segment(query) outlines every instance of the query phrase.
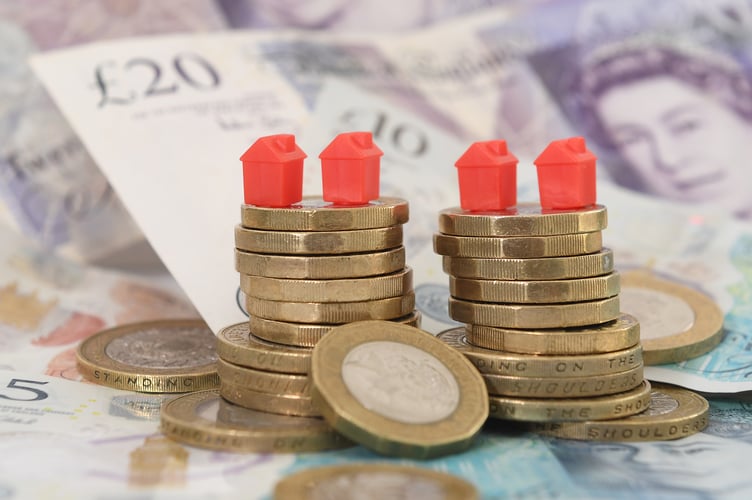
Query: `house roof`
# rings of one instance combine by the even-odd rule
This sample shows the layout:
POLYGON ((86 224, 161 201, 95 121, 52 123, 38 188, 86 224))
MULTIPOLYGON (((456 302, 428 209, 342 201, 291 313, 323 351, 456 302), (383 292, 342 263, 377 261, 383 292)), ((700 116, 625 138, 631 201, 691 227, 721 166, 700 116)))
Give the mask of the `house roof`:
POLYGON ((276 134, 262 137, 258 139, 241 155, 240 159, 242 162, 271 163, 285 163, 306 158, 308 156, 295 144, 295 136, 291 134, 276 134))
POLYGON ((371 132, 349 132, 338 134, 327 147, 320 153, 319 158, 324 160, 329 159, 351 159, 355 160, 382 156, 383 152, 377 147, 373 141, 371 132))
POLYGON ((534 161, 534 165, 563 164, 573 164, 596 160, 595 155, 587 149, 584 138, 580 137, 572 137, 565 139, 557 140, 550 143, 534 161))
POLYGON ((455 163, 455 166, 461 168, 491 166, 512 165, 517 163, 518 159, 508 151, 506 141, 502 140, 491 140, 473 143, 455 163))

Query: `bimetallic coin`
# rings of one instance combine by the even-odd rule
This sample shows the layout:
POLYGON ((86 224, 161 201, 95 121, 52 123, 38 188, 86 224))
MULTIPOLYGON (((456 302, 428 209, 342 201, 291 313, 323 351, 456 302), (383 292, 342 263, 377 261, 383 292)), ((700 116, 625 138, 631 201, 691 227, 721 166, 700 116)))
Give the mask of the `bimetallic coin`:
POLYGON ((299 232, 246 229, 240 226, 235 227, 235 242, 238 249, 249 252, 291 255, 320 255, 347 254, 363 252, 372 252, 396 248, 402 245, 403 239, 402 225, 383 228, 344 231, 299 232))
POLYGON ((393 297, 401 296, 411 291, 413 287, 413 271, 409 268, 404 268, 398 272, 386 275, 362 278, 342 279, 323 279, 319 280, 305 279, 284 279, 240 274, 240 288, 247 296, 260 299, 276 301, 301 302, 350 302, 376 300, 393 297))
POLYGON ((415 296, 412 291, 402 296, 368 301, 346 302, 299 302, 271 301, 250 297, 246 297, 247 310, 250 315, 275 320, 303 323, 318 323, 341 324, 359 320, 378 319, 387 320, 405 316, 414 310, 415 304, 415 296))
POLYGON ((657 441, 678 439, 702 431, 708 424, 709 403, 703 397, 688 390, 657 383, 653 383, 650 405, 644 412, 623 419, 604 421, 594 421, 559 423, 547 423, 531 424, 531 430, 547 435, 570 439, 601 441, 657 441))
POLYGON ((216 348, 218 356, 223 360, 238 365, 268 371, 297 374, 307 374, 310 370, 312 349, 272 343, 258 338, 250 334, 249 323, 243 322, 226 327, 218 332, 216 348))
POLYGON ((397 198, 383 197, 360 206, 337 206, 318 197, 306 197, 298 203, 282 208, 271 208, 246 205, 241 205, 241 225, 247 228, 286 231, 338 231, 386 227, 406 223, 409 218, 409 207, 407 201, 397 198))
POLYGON ((221 382, 232 385, 247 388, 253 391, 276 394, 286 394, 310 397, 310 384, 308 376, 303 374, 292 374, 260 370, 232 364, 219 359, 217 369, 221 382))
POLYGON ((597 325, 551 329, 521 329, 499 328, 472 324, 466 326, 466 339, 472 345, 494 350, 531 354, 552 355, 574 355, 604 353, 619 351, 635 346, 640 341, 640 326, 638 321, 632 316, 623 313, 615 320, 597 325))
POLYGON ((600 231, 595 232, 570 234, 550 236, 492 237, 480 237, 458 236, 434 233, 434 251, 440 255, 455 257, 494 258, 536 258, 569 256, 587 254, 597 252, 602 249, 602 235, 600 231))
POLYGON ((646 271, 634 271, 623 274, 622 309, 636 317, 641 323, 641 341, 644 351, 645 363, 650 365, 679 362, 699 356, 709 351, 719 344, 723 337, 723 313, 717 304, 708 296, 698 291, 671 281, 657 277, 646 271))
POLYGON ((235 249, 235 269, 242 274, 280 278, 301 279, 332 279, 366 277, 387 274, 401 270, 405 267, 405 249, 403 245, 391 250, 356 254, 307 256, 280 255, 252 253, 235 249))
POLYGON ((627 391, 636 387, 643 382, 643 366, 640 365, 621 372, 594 376, 558 377, 538 377, 482 374, 490 395, 540 398, 575 398, 607 395, 627 391))
POLYGON ((607 225, 607 212, 604 206, 598 205, 576 210, 544 210, 540 205, 532 203, 520 203, 514 207, 500 211, 488 212, 476 212, 466 211, 458 207, 446 209, 439 212, 439 229, 441 233, 463 236, 497 237, 502 236, 543 236, 591 232, 604 230, 607 225))
MULTIPOLYGON (((271 320, 253 316, 249 317, 250 328, 256 337, 275 343, 303 347, 314 347, 323 336, 338 325, 326 324, 315 324, 295 323, 271 320)), ((389 320, 394 322, 416 327, 420 327, 421 315, 419 311, 416 310, 405 316, 389 320)))
POLYGON ((620 351, 601 354, 596 354, 545 356, 497 351, 474 346, 468 343, 464 326, 440 332, 437 337, 466 356, 482 374, 501 375, 512 375, 525 377, 559 377, 563 379, 570 377, 597 376, 616 373, 642 365, 642 350, 639 344, 620 351))
POLYGON ((507 304, 472 302, 450 297, 449 302, 449 316, 457 321, 474 324, 497 327, 527 329, 548 328, 561 328, 575 326, 595 325, 619 318, 619 296, 594 301, 543 305, 533 304, 507 304))
POLYGON ((77 352, 77 363, 79 372, 87 380, 114 388, 153 393, 180 393, 215 388, 220 384, 216 369, 217 356, 214 335, 202 320, 163 320, 129 324, 104 330, 84 340, 79 346, 77 352))
POLYGON ((309 417, 322 417, 321 411, 314 406, 311 397, 288 394, 277 394, 255 391, 249 388, 228 383, 222 381, 219 391, 221 396, 228 401, 244 408, 267 412, 276 414, 309 417))
POLYGON ((230 403, 221 398, 217 389, 192 393, 175 398, 165 404, 161 411, 161 432, 171 438, 189 445, 228 452, 283 453, 295 453, 321 451, 348 447, 354 444, 333 430, 323 419, 286 416, 247 409, 230 403))
POLYGON ((490 417, 498 419, 531 422, 553 422, 619 419, 642 412, 647 409, 650 402, 651 384, 645 380, 632 390, 611 395, 591 397, 559 399, 541 398, 516 398, 501 396, 490 396, 490 417))
POLYGON ((485 302, 520 303, 533 303, 537 304, 575 302, 603 299, 617 295, 620 289, 618 273, 614 272, 606 275, 586 278, 537 281, 516 281, 458 278, 450 276, 449 286, 451 295, 461 299, 485 302))
POLYGON ((485 385, 475 367, 462 355, 431 335, 408 326, 382 321, 367 321, 347 324, 330 331, 315 347, 312 362, 313 398, 327 420, 336 429, 351 439, 381 454, 418 458, 432 457, 460 451, 468 447, 488 415, 488 399, 485 385))
POLYGON ((479 499, 478 492, 473 485, 458 477, 424 468, 384 463, 355 463, 306 469, 286 477, 276 484, 274 491, 274 500, 352 500, 356 491, 358 500, 408 499, 435 500, 475 500, 479 499))
POLYGON ((443 269, 447 274, 460 278, 468 278, 498 280, 551 280, 581 278, 603 275, 612 272, 614 268, 613 253, 610 249, 604 248, 599 252, 591 254, 562 257, 555 257, 527 259, 483 258, 442 257, 443 269))

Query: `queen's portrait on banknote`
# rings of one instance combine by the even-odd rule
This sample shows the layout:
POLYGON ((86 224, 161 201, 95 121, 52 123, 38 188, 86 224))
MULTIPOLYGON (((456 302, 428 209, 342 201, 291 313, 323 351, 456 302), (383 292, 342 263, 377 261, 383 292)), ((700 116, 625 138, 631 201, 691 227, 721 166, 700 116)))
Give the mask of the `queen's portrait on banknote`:
POLYGON ((752 86, 742 67, 727 55, 703 48, 661 40, 642 40, 602 48, 583 58, 579 80, 579 122, 600 147, 618 158, 610 173, 615 181, 630 188, 686 203, 710 203, 741 218, 752 218, 752 200, 748 194, 748 167, 746 159, 752 144, 752 86))

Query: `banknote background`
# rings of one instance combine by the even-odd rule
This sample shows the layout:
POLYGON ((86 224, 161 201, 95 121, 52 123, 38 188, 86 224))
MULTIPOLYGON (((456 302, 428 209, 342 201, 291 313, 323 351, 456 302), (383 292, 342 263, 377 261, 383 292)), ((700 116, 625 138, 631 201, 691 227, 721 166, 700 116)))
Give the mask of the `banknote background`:
MULTIPOLYGON (((78 67, 76 52, 39 58, 39 66, 57 64, 58 86, 46 75, 41 83, 27 62, 30 55, 75 45, 130 36, 191 33, 250 28, 225 38, 201 38, 243 55, 247 71, 278 77, 281 109, 297 110, 280 131, 297 132, 311 158, 337 131, 371 128, 385 150, 383 191, 410 199, 412 215, 406 241, 426 328, 435 333, 452 325, 446 313, 446 278, 429 244, 437 209, 456 204, 452 163, 471 140, 505 137, 520 160, 520 200, 536 198, 532 159, 547 141, 581 133, 599 154, 599 199, 610 208, 606 243, 615 249, 618 269, 647 268, 714 296, 726 314, 724 343, 710 354, 682 364, 652 368, 647 376, 708 392, 733 393, 712 402, 711 425, 704 433, 674 443, 596 444, 544 439, 491 424, 469 453, 418 464, 472 479, 486 497, 744 498, 752 485, 739 466, 752 447, 748 374, 752 365, 752 228, 746 151, 750 143, 750 1, 547 1, 401 1, 398 15, 374 1, 343 2, 54 0, 30 10, 19 0, 0 2, 0 270, 0 498, 62 496, 93 498, 120 490, 118 497, 234 497, 241 491, 265 498, 278 477, 301 468, 344 461, 381 459, 363 449, 296 456, 238 455, 203 451, 168 442, 157 433, 158 400, 80 383, 73 352, 79 341, 104 327, 150 318, 208 316, 206 305, 166 271, 143 238, 148 226, 124 209, 136 196, 105 177, 112 159, 86 142, 112 105, 96 120, 97 102, 124 95, 105 92, 91 75, 74 71, 109 60, 108 51, 89 51, 78 67), (607 64, 623 54, 632 64, 654 63, 652 72, 620 71, 607 64), (428 156, 415 156, 416 136, 436 145, 428 156), (82 89, 73 101, 61 87, 66 81, 82 89), (686 96, 674 111, 666 96, 686 96)), ((222 118, 238 149, 216 155, 232 167, 244 146, 275 124, 249 124, 243 111, 222 118)), ((115 121, 98 133, 111 135, 145 171, 159 167, 161 158, 115 121)), ((143 58, 171 42, 158 36, 138 46, 143 58)), ((174 247, 154 246, 175 276, 174 247)), ((317 184, 315 163, 308 162, 308 190, 317 184)), ((204 270, 222 266, 237 283, 229 258, 204 270)), ((222 143, 218 133, 203 138, 207 148, 222 143)), ((173 127, 177 142, 195 140, 173 127)), ((156 104, 139 107, 140 114, 165 108, 156 104)), ((205 94, 183 104, 210 100, 205 94)), ((224 288, 199 274, 199 281, 224 288)), ((221 59, 209 61, 224 71, 221 59)))

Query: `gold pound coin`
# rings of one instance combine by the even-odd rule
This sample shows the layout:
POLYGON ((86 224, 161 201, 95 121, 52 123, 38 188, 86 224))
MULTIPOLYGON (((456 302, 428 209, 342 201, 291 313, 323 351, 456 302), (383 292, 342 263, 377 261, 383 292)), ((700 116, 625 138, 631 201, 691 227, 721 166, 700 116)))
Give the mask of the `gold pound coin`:
POLYGON ((639 365, 622 372, 592 376, 558 377, 539 377, 500 375, 482 374, 490 395, 538 398, 577 398, 607 395, 627 391, 636 387, 643 382, 643 366, 639 365))
POLYGON ((678 439, 702 431, 708 424, 709 403, 702 396, 688 390, 657 383, 653 383, 650 404, 644 412, 625 418, 616 420, 557 423, 547 423, 531 424, 530 429, 542 434, 569 439, 600 441, 658 441, 678 439))
POLYGON ((650 402, 651 384, 645 380, 640 385, 628 391, 615 394, 602 396, 565 399, 535 398, 516 398, 501 396, 489 396, 490 408, 490 417, 498 419, 531 422, 551 422, 574 421, 603 420, 618 419, 639 413, 647 409, 650 402))
POLYGON ((276 484, 274 491, 274 500, 297 500, 346 499, 355 497, 353 492, 357 492, 357 497, 363 499, 408 499, 475 500, 479 498, 476 488, 470 483, 458 477, 424 468, 384 463, 352 463, 346 464, 306 469, 286 477, 276 484))
POLYGON ((634 346, 640 342, 640 324, 633 316, 623 313, 615 320, 597 325, 552 329, 522 329, 498 328, 472 324, 466 327, 466 338, 471 345, 494 350, 530 354, 553 355, 575 355, 605 353, 623 350, 634 346))
POLYGON ((442 257, 444 271, 451 276, 462 278, 498 280, 551 280, 583 278, 608 274, 614 270, 613 252, 609 249, 605 248, 597 253, 564 257, 556 257, 525 259, 497 258, 467 258, 446 256, 442 257))
POLYGON ((639 344, 620 351, 598 354, 544 356, 532 354, 523 354, 491 350, 471 345, 467 341, 464 326, 440 332, 437 337, 466 356, 482 374, 499 375, 510 375, 524 377, 559 377, 563 379, 574 377, 597 376, 616 373, 642 365, 642 350, 639 344))
POLYGON ((82 376, 91 382, 119 389, 152 393, 182 393, 214 388, 220 385, 216 370, 217 353, 215 347, 216 343, 214 334, 202 320, 185 319, 181 320, 162 320, 128 324, 104 330, 84 340, 77 349, 77 367, 82 376))
POLYGON ((600 231, 596 232, 546 236, 494 237, 477 237, 448 235, 438 233, 434 235, 434 249, 437 254, 445 256, 458 257, 487 258, 536 258, 569 256, 587 254, 597 252, 602 249, 602 235, 600 231))
POLYGON ((354 321, 373 319, 379 319, 388 320, 404 316, 410 313, 415 307, 415 293, 411 292, 403 296, 369 301, 345 302, 293 302, 264 300, 246 296, 247 309, 250 315, 268 319, 301 323, 317 323, 342 324, 354 321))
POLYGON ((383 197, 360 206, 337 206, 318 197, 306 197, 298 203, 282 208, 271 208, 246 205, 241 205, 241 225, 247 228, 288 231, 334 231, 376 228, 391 226, 406 223, 409 218, 409 207, 407 201, 397 198, 383 197))
POLYGON ((622 310, 637 317, 641 324, 641 341, 644 351, 645 363, 651 365, 679 362, 705 354, 719 344, 723 337, 723 313, 717 304, 708 296, 698 291, 671 281, 657 277, 646 271, 634 271, 623 274, 622 310))
POLYGON ((314 349, 312 362, 313 398, 327 420, 336 429, 351 439, 381 454, 415 458, 427 458, 465 450, 488 416, 488 398, 486 388, 477 370, 465 357, 430 334, 405 325, 381 321, 349 323, 334 329, 320 341, 314 349))
MULTIPOLYGON (((326 324, 315 324, 295 323, 271 320, 250 316, 250 327, 256 337, 275 343, 303 347, 314 347, 323 336, 338 325, 326 324)), ((416 327, 420 327, 421 315, 419 311, 415 310, 407 315, 390 321, 416 327)))
POLYGON ((219 359, 217 369, 221 382, 236 386, 247 388, 253 391, 276 394, 284 394, 310 397, 310 385, 308 376, 303 374, 292 374, 259 370, 229 363, 219 359))
POLYGON ((220 395, 228 401, 244 408, 277 414, 307 417, 322 417, 321 412, 314 406, 311 397, 289 394, 277 394, 255 391, 246 387, 230 384, 223 381, 220 387, 220 395))
POLYGON ((229 363, 261 370, 285 373, 300 374, 308 374, 310 367, 312 349, 278 344, 266 341, 251 335, 248 322, 243 322, 226 327, 218 332, 216 342, 216 348, 219 358, 229 363))
POLYGON ((235 240, 237 249, 249 252, 290 255, 321 255, 346 254, 381 251, 402 246, 403 238, 402 225, 383 228, 343 231, 299 232, 246 229, 241 226, 235 226, 235 240))
POLYGON ((461 236, 497 237, 502 236, 543 236, 582 233, 600 231, 607 227, 607 212, 605 206, 597 205, 577 210, 544 210, 540 205, 532 203, 521 203, 516 206, 505 210, 490 212, 478 212, 466 211, 458 207, 446 209, 439 212, 439 229, 442 233, 461 236))
POLYGON ((405 295, 413 289, 413 271, 409 268, 404 268, 398 272, 386 275, 372 277, 345 279, 324 279, 320 280, 304 279, 284 279, 240 274, 240 288, 247 296, 259 299, 275 301, 300 302, 351 302, 377 300, 405 295))
POLYGON ((160 431, 168 437, 186 444, 203 448, 228 452, 281 453, 297 453, 321 451, 349 447, 354 444, 332 429, 323 419, 278 415, 267 412, 247 409, 228 402, 221 398, 217 389, 192 393, 178 397, 167 402, 162 406, 160 431))
POLYGON ((540 305, 536 304, 507 304, 472 302, 450 297, 449 302, 449 315, 457 321, 474 324, 507 328, 531 329, 544 328, 558 328, 599 324, 616 319, 619 315, 619 296, 595 301, 540 305))
POLYGON ((301 279, 326 279, 355 278, 387 274, 401 270, 405 267, 405 249, 403 245, 391 250, 356 254, 309 256, 280 255, 252 253, 235 249, 235 268, 239 273, 251 275, 278 278, 301 279))
POLYGON ((518 303, 555 303, 578 302, 602 299, 615 296, 619 293, 619 273, 613 272, 606 275, 596 277, 560 280, 532 281, 511 281, 459 278, 450 275, 449 287, 451 295, 460 299, 485 302, 518 303))

